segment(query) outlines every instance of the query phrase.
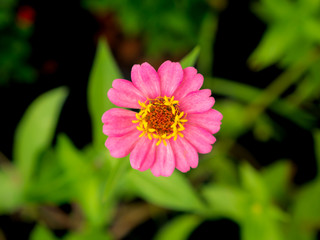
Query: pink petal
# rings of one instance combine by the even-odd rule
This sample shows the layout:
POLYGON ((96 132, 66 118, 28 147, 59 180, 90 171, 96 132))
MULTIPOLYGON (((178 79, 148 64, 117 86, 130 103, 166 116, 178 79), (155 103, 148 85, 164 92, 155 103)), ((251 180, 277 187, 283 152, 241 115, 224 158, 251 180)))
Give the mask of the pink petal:
POLYGON ((152 99, 154 99, 159 96, 160 96, 160 82, 158 74, 154 68, 148 63, 144 62, 141 66, 137 64, 132 67, 131 76, 132 81, 135 87, 141 91, 145 97, 152 99))
POLYGON ((194 147, 184 138, 178 137, 176 141, 170 138, 170 142, 174 153, 175 158, 176 168, 182 172, 186 172, 190 170, 190 167, 194 168, 197 167, 198 163, 198 154, 194 147))
POLYGON ((156 147, 156 143, 157 141, 155 139, 151 140, 145 137, 141 137, 138 141, 130 155, 130 161, 132 168, 142 171, 144 171, 150 168, 153 164, 155 160, 155 156, 157 145, 156 147))
POLYGON ((169 141, 167 141, 167 146, 165 146, 162 142, 158 147, 157 145, 156 157, 155 161, 152 167, 151 168, 151 172, 152 172, 154 176, 169 176, 173 173, 175 166, 175 160, 173 152, 169 141))
POLYGON ((193 67, 188 67, 184 69, 183 70, 183 79, 181 83, 174 93, 173 95, 175 98, 176 99, 181 99, 191 92, 196 91, 200 89, 203 83, 203 77, 201 74, 197 74, 197 70, 193 67))
POLYGON ((164 96, 171 97, 181 82, 183 77, 183 71, 181 65, 177 62, 166 61, 159 67, 158 72, 160 78, 161 92, 161 96, 164 96))
POLYGON ((220 129, 221 121, 223 117, 223 115, 218 111, 214 109, 211 109, 207 111, 206 112, 193 114, 188 114, 187 119, 188 119, 188 123, 194 125, 201 127, 213 134, 218 132, 220 129))
POLYGON ((139 99, 142 102, 146 101, 146 99, 143 95, 130 81, 122 79, 115 79, 112 84, 113 89, 112 87, 108 92, 108 97, 112 103, 120 107, 135 108, 141 108, 138 102, 139 99))
POLYGON ((206 130, 202 128, 194 126, 188 123, 187 123, 183 126, 185 126, 185 130, 182 132, 187 140, 192 144, 199 153, 205 154, 211 152, 212 148, 212 144, 216 141, 215 137, 206 130))
POLYGON ((139 138, 139 136, 141 132, 137 130, 135 130, 125 135, 118 137, 108 137, 105 143, 105 146, 109 149, 111 156, 112 156, 116 158, 121 158, 126 156, 131 152, 134 147, 135 144, 139 138))
POLYGON ((103 128, 103 133, 108 136, 122 136, 132 131, 136 128, 137 124, 132 123, 132 120, 136 120, 135 113, 135 112, 129 110, 117 108, 113 108, 104 113, 102 117, 102 122, 104 123, 103 128))
POLYGON ((192 113, 199 113, 207 111, 213 107, 215 101, 213 97, 209 97, 211 96, 211 90, 207 89, 203 89, 198 91, 192 92, 180 100, 180 109, 185 112, 189 114, 192 113))

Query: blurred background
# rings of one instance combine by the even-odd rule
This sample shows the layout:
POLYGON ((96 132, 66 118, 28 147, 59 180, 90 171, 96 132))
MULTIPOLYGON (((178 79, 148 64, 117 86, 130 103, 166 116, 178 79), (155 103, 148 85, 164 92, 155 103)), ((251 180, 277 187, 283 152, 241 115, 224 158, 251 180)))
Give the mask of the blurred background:
POLYGON ((0 240, 21 239, 43 240, 60 239, 214 239, 311 240, 320 239, 320 36, 320 0, 160 0, 151 1, 143 0, 107 0, 57 1, 0 0, 0 99, 1 105, 0 146, 0 240), (103 145, 105 138, 101 132, 101 114, 112 106, 105 96, 114 78, 130 78, 131 65, 147 61, 156 68, 167 59, 181 62, 186 67, 194 64, 205 79, 203 88, 210 88, 216 100, 215 108, 225 116, 212 153, 200 156, 199 167, 185 174, 175 173, 169 178, 154 178, 149 171, 141 173, 130 168, 128 159, 113 159, 103 145))

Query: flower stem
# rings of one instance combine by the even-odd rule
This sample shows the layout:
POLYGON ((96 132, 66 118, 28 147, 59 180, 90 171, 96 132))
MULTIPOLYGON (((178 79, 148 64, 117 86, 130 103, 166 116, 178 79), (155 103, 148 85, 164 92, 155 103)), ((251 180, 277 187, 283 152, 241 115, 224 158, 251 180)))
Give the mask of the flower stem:
POLYGON ((114 159, 114 161, 118 162, 113 167, 107 179, 105 189, 103 193, 102 200, 102 201, 104 204, 108 202, 112 201, 116 187, 118 184, 120 180, 121 176, 123 176, 125 172, 129 169, 128 167, 128 163, 129 161, 126 156, 126 158, 120 159, 114 159))

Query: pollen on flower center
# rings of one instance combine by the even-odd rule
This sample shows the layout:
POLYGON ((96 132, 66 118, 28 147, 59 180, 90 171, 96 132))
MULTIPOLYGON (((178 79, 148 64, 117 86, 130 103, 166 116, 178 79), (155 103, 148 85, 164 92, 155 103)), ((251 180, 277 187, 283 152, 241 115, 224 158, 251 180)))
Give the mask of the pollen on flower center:
POLYGON ((179 101, 175 100, 174 101, 174 97, 165 97, 159 97, 155 99, 149 99, 143 103, 139 101, 141 108, 140 112, 136 114, 137 120, 131 121, 134 123, 139 123, 137 129, 142 132, 139 137, 147 136, 151 140, 154 138, 159 139, 156 145, 159 145, 163 141, 164 145, 166 145, 166 139, 174 138, 175 141, 179 135, 181 137, 185 136, 180 132, 185 129, 183 125, 187 121, 185 112, 180 112, 179 107, 179 101))

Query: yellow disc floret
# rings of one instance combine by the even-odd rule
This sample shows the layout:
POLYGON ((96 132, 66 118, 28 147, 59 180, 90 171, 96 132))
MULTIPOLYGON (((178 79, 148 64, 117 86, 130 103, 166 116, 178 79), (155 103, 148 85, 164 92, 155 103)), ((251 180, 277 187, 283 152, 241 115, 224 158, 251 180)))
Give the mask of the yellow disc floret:
POLYGON ((131 121, 134 123, 139 123, 137 129, 142 132, 139 137, 148 137, 151 141, 153 138, 158 139, 156 145, 158 145, 162 142, 167 146, 166 140, 172 138, 176 140, 178 136, 182 137, 184 136, 181 132, 185 129, 183 125, 187 121, 185 112, 180 112, 179 107, 179 101, 175 100, 174 101, 174 97, 159 97, 155 99, 149 99, 144 102, 138 102, 141 107, 140 112, 136 114, 137 120, 131 121))

